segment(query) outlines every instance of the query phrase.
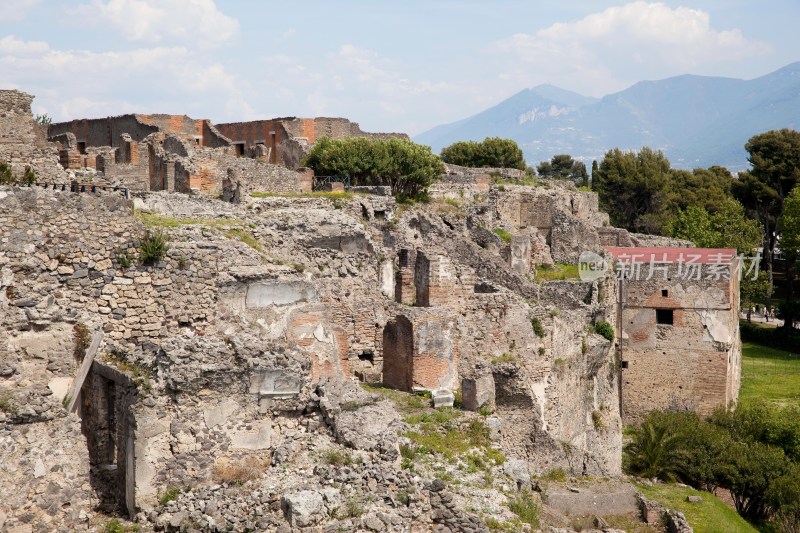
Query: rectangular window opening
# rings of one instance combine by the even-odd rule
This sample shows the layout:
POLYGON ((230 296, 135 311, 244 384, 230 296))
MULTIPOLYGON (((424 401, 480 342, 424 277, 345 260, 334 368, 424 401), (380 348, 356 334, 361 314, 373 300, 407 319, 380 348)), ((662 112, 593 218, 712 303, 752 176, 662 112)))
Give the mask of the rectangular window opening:
POLYGON ((662 289, 661 292, 661 296, 664 297, 668 297, 669 295, 669 291, 666 289, 662 289))
POLYGON ((627 369, 628 367, 628 361, 621 361, 621 368, 623 369, 627 369))
POLYGON ((656 309, 656 320, 657 324, 666 325, 673 325, 674 315, 672 309, 656 309))
POLYGON ((242 143, 238 143, 234 145, 235 147, 235 151, 237 156, 244 156, 245 149, 245 145, 242 143))

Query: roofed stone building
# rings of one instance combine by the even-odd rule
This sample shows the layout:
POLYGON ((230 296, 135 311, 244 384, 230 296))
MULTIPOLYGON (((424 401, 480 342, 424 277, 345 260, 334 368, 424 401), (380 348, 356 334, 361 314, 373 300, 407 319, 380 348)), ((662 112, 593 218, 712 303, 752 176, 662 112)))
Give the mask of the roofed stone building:
POLYGON ((657 247, 608 247, 608 251, 616 261, 620 298, 616 329, 621 330, 621 397, 623 417, 629 421, 637 419, 654 409, 690 409, 707 416, 716 408, 732 406, 737 402, 741 371, 741 347, 738 322, 740 261, 734 249, 669 248, 657 247))

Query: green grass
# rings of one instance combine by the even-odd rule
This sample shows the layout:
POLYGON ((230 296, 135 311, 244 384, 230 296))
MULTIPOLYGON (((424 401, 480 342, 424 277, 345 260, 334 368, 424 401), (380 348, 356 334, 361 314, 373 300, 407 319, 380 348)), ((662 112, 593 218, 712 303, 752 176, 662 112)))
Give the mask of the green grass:
POLYGON ((757 400, 764 400, 782 406, 800 403, 800 356, 794 355, 782 350, 775 349, 749 342, 744 342, 742 346, 742 380, 739 398, 739 402, 743 404, 757 400))
POLYGON ((512 237, 510 233, 504 229, 498 227, 493 230, 493 232, 497 235, 506 243, 510 243, 512 237))
POLYGON ((261 245, 257 239, 249 232, 245 230, 238 228, 234 228, 227 230, 223 233, 229 238, 238 240, 252 248, 257 251, 261 251, 262 249, 261 245))
POLYGON ((348 200, 353 198, 353 192, 326 192, 322 191, 307 193, 278 193, 260 192, 256 191, 251 193, 251 197, 258 198, 271 198, 275 197, 280 198, 312 198, 335 199, 346 199, 348 200))
POLYGON ((723 502, 711 493, 671 484, 659 484, 652 487, 637 486, 647 498, 658 501, 667 508, 682 512, 696 533, 757 533, 757 530, 723 502), (702 503, 691 503, 685 500, 690 495, 702 497, 702 503))
POLYGON ((181 218, 167 217, 155 214, 140 211, 136 211, 134 216, 146 226, 160 228, 172 228, 190 225, 202 225, 215 228, 236 226, 240 226, 245 223, 239 220, 226 218, 181 218))
POLYGON ((575 280, 579 279, 578 265, 570 265, 557 263, 553 265, 542 264, 536 265, 536 274, 535 279, 538 281, 554 281, 575 280))

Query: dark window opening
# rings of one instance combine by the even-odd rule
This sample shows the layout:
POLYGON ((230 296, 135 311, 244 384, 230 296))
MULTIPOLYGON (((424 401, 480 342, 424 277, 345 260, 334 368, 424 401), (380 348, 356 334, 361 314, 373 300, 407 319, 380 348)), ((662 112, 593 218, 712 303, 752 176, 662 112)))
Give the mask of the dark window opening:
POLYGON ((674 318, 672 309, 656 309, 656 320, 657 324, 668 325, 673 325, 674 318))
POLYGON ((664 297, 668 297, 669 293, 670 292, 666 289, 662 289, 661 292, 661 296, 664 297))
POLYGON ((235 151, 237 156, 244 156, 245 147, 243 143, 239 143, 234 145, 235 147, 235 151))
POLYGON ((366 349, 368 350, 364 350, 358 355, 358 359, 361 361, 366 361, 372 363, 374 362, 374 354, 372 350, 366 349))
POLYGON ((362 203, 361 207, 362 211, 362 217, 365 219, 369 219, 369 213, 367 208, 362 203))
POLYGON ((375 210, 374 213, 374 217, 377 219, 385 219, 386 217, 386 212, 382 210, 375 210))
POLYGON ((77 142, 77 147, 80 154, 85 154, 87 153, 86 148, 86 142, 82 141, 78 141, 80 142, 77 142))
POLYGON ((628 367, 628 361, 622 361, 621 364, 621 368, 623 369, 627 369, 628 367))

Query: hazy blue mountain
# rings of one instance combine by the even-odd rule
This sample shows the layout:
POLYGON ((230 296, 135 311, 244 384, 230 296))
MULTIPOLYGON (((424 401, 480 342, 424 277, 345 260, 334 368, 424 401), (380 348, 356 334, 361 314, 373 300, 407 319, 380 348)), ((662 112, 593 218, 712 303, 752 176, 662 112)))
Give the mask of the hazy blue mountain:
POLYGON ((523 90, 495 106, 463 120, 436 127, 415 137, 416 142, 430 145, 437 154, 444 147, 461 140, 481 140, 488 136, 510 137, 519 143, 529 164, 535 165, 559 153, 566 153, 583 160, 599 159, 611 148, 637 150, 644 146, 663 150, 674 166, 680 168, 707 167, 718 163, 735 171, 748 168, 744 144, 753 135, 772 129, 788 128, 800 129, 800 61, 765 76, 751 80, 685 75, 657 81, 639 82, 625 90, 596 99, 548 85, 523 90))

